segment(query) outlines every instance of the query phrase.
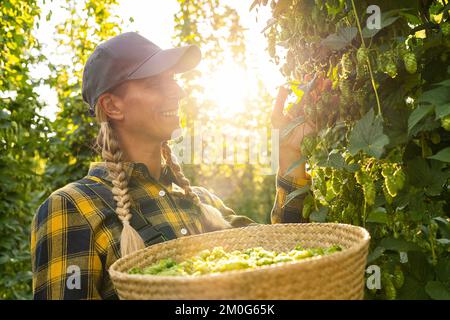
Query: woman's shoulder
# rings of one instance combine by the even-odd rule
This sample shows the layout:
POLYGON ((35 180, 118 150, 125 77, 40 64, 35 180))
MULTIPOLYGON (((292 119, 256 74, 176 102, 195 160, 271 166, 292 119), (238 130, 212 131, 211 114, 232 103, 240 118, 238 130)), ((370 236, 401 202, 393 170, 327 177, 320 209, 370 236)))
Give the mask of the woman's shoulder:
POLYGON ((63 186, 57 189, 50 193, 46 199, 39 205, 37 212, 42 215, 46 215, 50 214, 54 211, 70 210, 72 212, 78 210, 78 204, 89 197, 87 185, 88 183, 95 184, 99 183, 83 176, 83 178, 75 181, 70 182, 63 186))

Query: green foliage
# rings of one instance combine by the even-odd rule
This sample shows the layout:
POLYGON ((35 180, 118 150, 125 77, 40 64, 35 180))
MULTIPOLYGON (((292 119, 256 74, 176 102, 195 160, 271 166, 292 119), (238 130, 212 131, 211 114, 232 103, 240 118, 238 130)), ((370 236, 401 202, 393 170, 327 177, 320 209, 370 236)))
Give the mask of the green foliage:
MULTIPOLYGON (((36 1, 7 0, 2 2, 0 23, 1 27, 0 46, 2 53, 0 60, 0 92, 1 96, 0 115, 0 177, 1 184, 0 195, 0 299, 30 299, 31 292, 30 226, 32 218, 38 206, 51 192, 67 183, 85 175, 87 167, 93 156, 90 146, 95 129, 87 114, 86 106, 81 98, 81 72, 88 55, 97 43, 117 33, 119 29, 110 16, 109 10, 116 1, 68 1, 65 8, 70 17, 58 29, 56 33, 61 47, 66 47, 73 53, 71 65, 57 65, 47 62, 52 73, 48 79, 35 79, 30 76, 30 69, 48 59, 41 54, 41 45, 33 35, 32 31, 37 27, 41 12, 36 1), (43 106, 34 88, 41 84, 46 84, 55 89, 58 94, 60 112, 53 123, 39 113, 43 106), (83 24, 76 8, 83 10, 93 19, 83 24)), ((51 19, 51 11, 46 19, 51 19)))
MULTIPOLYGON (((317 78, 315 86, 302 99, 304 116, 319 128, 316 136, 308 137, 301 143, 313 180, 307 204, 302 213, 312 221, 342 222, 364 226, 370 231, 372 239, 368 263, 380 265, 382 272, 382 290, 366 291, 368 299, 449 299, 450 253, 449 227, 450 199, 449 187, 450 169, 449 162, 450 67, 449 8, 446 1, 343 1, 312 1, 290 0, 286 1, 270 1, 273 16, 265 31, 271 56, 290 83, 298 83, 299 88, 308 84, 312 77, 317 78), (367 6, 376 4, 381 8, 381 29, 371 30, 365 26, 367 6), (279 56, 278 45, 287 48, 286 60, 279 56), (407 252, 407 262, 399 259, 402 252, 407 252), (278 10, 280 5, 289 9, 278 10), (331 82, 332 86, 323 84, 331 82)), ((256 0, 252 6, 269 4, 256 0)))
POLYGON ((40 188, 41 182, 39 174, 42 170, 42 164, 39 157, 46 151, 46 137, 49 131, 49 122, 37 113, 42 106, 33 88, 39 85, 39 81, 30 78, 29 71, 32 65, 43 59, 41 55, 31 55, 29 51, 33 48, 39 53, 40 45, 31 34, 36 19, 40 13, 35 1, 12 1, 7 0, 2 2, 0 10, 0 49, 2 53, 0 57, 0 150, 0 185, 0 299, 29 299, 31 287, 30 257, 29 253, 31 214, 45 191, 40 188))

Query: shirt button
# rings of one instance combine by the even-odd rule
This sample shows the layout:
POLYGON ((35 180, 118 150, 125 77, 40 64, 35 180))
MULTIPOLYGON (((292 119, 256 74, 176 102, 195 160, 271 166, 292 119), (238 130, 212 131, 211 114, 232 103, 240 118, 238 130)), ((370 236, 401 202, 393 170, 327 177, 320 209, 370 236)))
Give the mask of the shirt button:
POLYGON ((162 197, 166 194, 164 190, 160 190, 162 191, 159 191, 159 196, 161 196, 162 197))
POLYGON ((187 230, 186 228, 183 228, 180 230, 183 235, 186 235, 188 231, 187 230))

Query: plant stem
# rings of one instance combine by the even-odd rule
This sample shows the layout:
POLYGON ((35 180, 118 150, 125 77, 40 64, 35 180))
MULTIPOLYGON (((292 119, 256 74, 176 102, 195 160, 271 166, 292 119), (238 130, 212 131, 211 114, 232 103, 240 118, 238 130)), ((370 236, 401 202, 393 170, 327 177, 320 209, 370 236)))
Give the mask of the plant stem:
POLYGON ((364 199, 363 214, 363 219, 362 223, 364 228, 365 228, 366 220, 366 200, 364 199))
MULTIPOLYGON (((380 102, 377 90, 376 85, 373 74, 369 56, 367 56, 367 60, 366 61, 368 66, 369 72, 371 79, 371 81, 375 95, 378 109, 378 114, 382 116, 382 114, 380 102)), ((364 48, 366 48, 365 44, 359 19, 354 2, 354 0, 350 0, 352 1, 352 5, 355 16, 356 21, 361 40, 362 46, 364 48)))

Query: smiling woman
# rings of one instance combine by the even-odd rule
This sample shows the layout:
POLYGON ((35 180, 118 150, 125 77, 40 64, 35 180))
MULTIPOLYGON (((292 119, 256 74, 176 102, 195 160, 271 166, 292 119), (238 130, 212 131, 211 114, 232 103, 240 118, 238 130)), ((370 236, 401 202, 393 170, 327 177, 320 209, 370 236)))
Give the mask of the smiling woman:
MULTIPOLYGON (((174 78, 174 74, 181 73, 194 68, 201 59, 200 49, 194 45, 164 50, 135 32, 127 32, 114 37, 98 45, 87 61, 83 73, 82 93, 84 100, 94 112, 99 129, 95 147, 104 162, 92 162, 87 176, 55 191, 40 206, 33 220, 31 244, 33 275, 33 291, 35 299, 63 299, 118 298, 107 270, 117 259, 156 243, 185 236, 256 224, 253 220, 243 215, 238 215, 218 197, 204 187, 192 186, 184 174, 168 143, 174 130, 179 129, 178 104, 185 94, 174 78), (78 276, 78 285, 75 291, 71 281, 78 276)), ((295 189, 309 183, 301 169, 296 176, 278 177, 276 198, 271 215, 271 223, 301 221, 298 212, 304 203, 301 195, 285 206, 286 196, 295 189)), ((227 80, 235 85, 230 89, 241 89, 246 85, 243 77, 236 81, 236 74, 223 71, 221 81, 227 80)), ((277 112, 274 116, 276 126, 282 125, 288 118, 277 112)), ((298 156, 297 144, 282 154, 298 156)), ((281 95, 278 100, 276 110, 282 110, 283 99, 281 95)), ((284 174, 287 167, 279 167, 284 174)), ((284 158, 283 164, 292 160, 284 158)))

